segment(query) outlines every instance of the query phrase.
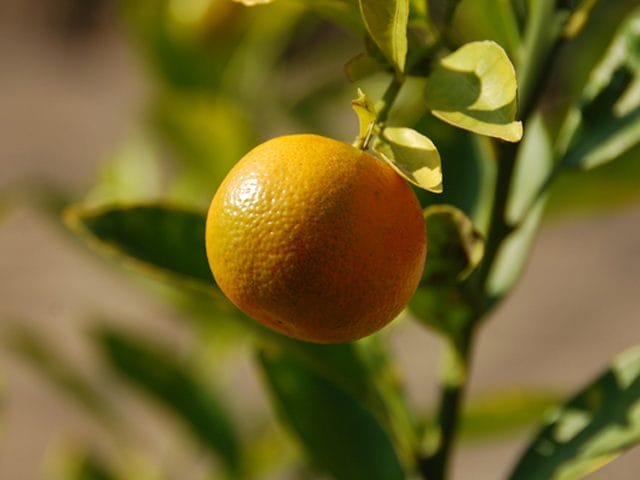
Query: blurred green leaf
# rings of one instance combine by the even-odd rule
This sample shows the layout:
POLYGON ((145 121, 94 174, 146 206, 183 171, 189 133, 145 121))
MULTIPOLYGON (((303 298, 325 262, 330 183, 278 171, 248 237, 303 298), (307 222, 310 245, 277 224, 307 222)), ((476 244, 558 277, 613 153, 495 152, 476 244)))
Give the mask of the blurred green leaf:
POLYGON ((428 107, 436 117, 455 126, 477 133, 494 137, 513 142, 519 141, 522 135, 522 123, 514 120, 516 112, 516 94, 517 88, 514 68, 502 47, 491 41, 481 41, 466 44, 451 54, 441 59, 427 79, 425 98, 428 107))
POLYGON ((550 141, 548 132, 541 118, 536 115, 529 122, 525 136, 515 161, 515 170, 511 180, 510 195, 507 201, 505 220, 512 230, 505 239, 498 252, 487 281, 487 293, 490 299, 490 306, 506 295, 514 286, 519 279, 525 267, 544 209, 548 197, 547 182, 552 178, 554 166, 553 150, 550 141))
POLYGON ((371 37, 392 65, 400 72, 404 71, 407 52, 407 28, 409 16, 409 0, 359 0, 360 8, 363 22, 371 37))
POLYGON ((365 31, 362 23, 358 6, 358 0, 298 0, 302 3, 306 5, 314 11, 333 22, 359 35, 365 31))
POLYGON ((559 149, 563 150, 562 165, 567 167, 587 169, 595 167, 616 159, 623 153, 640 142, 640 8, 620 29, 604 57, 591 74, 579 104, 570 111, 559 141, 559 149))
POLYGON ((159 197, 162 192, 162 177, 161 166, 159 161, 160 155, 152 141, 147 135, 139 134, 133 136, 122 143, 107 159, 99 174, 98 179, 85 198, 85 203, 89 205, 98 205, 117 202, 135 202, 148 201, 159 197))
POLYGON ((384 65, 371 55, 369 53, 363 52, 350 59, 345 65, 345 72, 349 80, 353 83, 357 82, 372 75, 385 70, 385 65, 384 65))
POLYGON ((96 335, 96 342, 99 349, 109 363, 120 375, 164 405, 185 423, 202 445, 217 453, 227 469, 235 478, 241 476, 243 468, 242 455, 238 437, 224 405, 208 385, 204 385, 200 379, 196 377, 188 364, 175 358, 175 352, 151 342, 147 339, 138 338, 104 326, 96 335))
POLYGON ((386 430, 394 434, 394 439, 399 448, 403 449, 403 454, 408 458, 413 455, 415 438, 408 407, 403 401, 398 390, 399 385, 393 371, 388 353, 379 340, 373 337, 353 343, 326 345, 302 342, 278 335, 273 334, 268 331, 260 337, 264 341, 268 341, 267 345, 282 349, 295 358, 297 362, 343 391, 371 412, 386 430))
POLYGON ((463 282, 481 261, 484 250, 484 243, 482 238, 466 215, 461 210, 449 205, 433 205, 424 210, 428 239, 426 267, 418 289, 409 303, 410 310, 423 322, 448 336, 455 338, 472 317, 474 307, 471 300, 466 294, 463 282))
POLYGON ((485 439, 514 433, 537 424, 543 416, 550 408, 558 405, 560 401, 558 395, 535 391, 508 391, 492 393, 470 400, 462 416, 461 433, 464 439, 475 440, 485 439))
POLYGON ((619 354, 609 369, 582 390, 573 398, 549 416, 545 425, 521 457, 510 478, 514 480, 545 480, 551 478, 562 480, 579 479, 609 463, 626 450, 640 442, 640 345, 619 354))
POLYGON ((242 7, 226 0, 206 0, 202 3, 204 7, 193 11, 188 8, 194 3, 177 0, 141 0, 134 2, 120 0, 118 3, 120 12, 144 59, 152 68, 162 84, 182 89, 216 90, 220 85, 226 66, 233 55, 242 33, 242 25, 247 15, 242 7))
POLYGON ((579 35, 582 31, 590 18, 592 11, 598 2, 598 0, 580 0, 577 5, 570 9, 570 13, 569 17, 565 22, 563 30, 563 35, 568 38, 572 39, 579 35))
POLYGON ((231 98, 219 97, 199 93, 173 92, 165 91, 155 99, 151 112, 151 120, 163 139, 177 156, 177 179, 172 186, 172 196, 182 204, 186 203, 204 206, 208 204, 216 189, 231 168, 250 148, 255 143, 252 129, 244 112, 231 98))
POLYGON ((389 480, 406 478, 390 439, 371 413, 342 389, 310 369, 282 350, 268 347, 260 352, 259 361, 278 413, 282 419, 299 438, 312 462, 320 469, 330 472, 336 479, 379 479, 389 480))
POLYGON ((429 138, 410 128, 396 127, 385 127, 377 138, 372 148, 377 152, 399 172, 401 176, 416 186, 435 193, 442 193, 442 172, 440 155, 436 147, 429 138))
POLYGON ((72 207, 65 212, 64 220, 69 228, 88 242, 90 246, 105 254, 113 256, 129 266, 142 271, 186 282, 211 290, 216 288, 206 257, 205 236, 205 228, 206 218, 204 214, 158 204, 114 206, 91 209, 86 209, 81 206, 72 207))
POLYGON ((520 31, 511 0, 462 0, 456 8, 452 23, 451 34, 458 44, 462 44, 473 41, 492 40, 501 45, 508 53, 511 58, 516 58, 520 47, 520 31))
POLYGON ((516 225, 523 221, 528 214, 530 209, 536 205, 546 193, 546 189, 555 173, 555 160, 549 132, 541 115, 536 113, 530 117, 525 134, 517 156, 511 181, 510 192, 506 207, 506 219, 509 224, 516 225))
POLYGON ((16 326, 9 330, 5 340, 8 347, 23 360, 29 363, 36 372, 60 391, 87 411, 92 418, 99 420, 110 428, 117 426, 118 418, 107 399, 101 393, 70 360, 66 359, 39 335, 25 327, 16 326))
POLYGON ((242 4, 246 6, 252 6, 271 3, 276 0, 231 0, 235 2, 242 4))
POLYGON ((96 454, 86 451, 68 451, 63 453, 63 458, 58 458, 56 471, 50 478, 58 480, 119 480, 122 478, 117 474, 100 458, 96 454))

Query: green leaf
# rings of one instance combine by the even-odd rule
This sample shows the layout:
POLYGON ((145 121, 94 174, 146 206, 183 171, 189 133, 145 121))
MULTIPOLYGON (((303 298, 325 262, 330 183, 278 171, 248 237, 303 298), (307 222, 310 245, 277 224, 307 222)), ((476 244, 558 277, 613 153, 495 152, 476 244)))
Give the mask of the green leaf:
POLYGON ((410 128, 394 127, 387 127, 382 130, 381 135, 377 137, 373 149, 388 162, 407 180, 417 186, 426 190, 437 193, 442 192, 442 171, 440 155, 434 144, 429 138, 410 128))
POLYGON ((328 472, 338 480, 366 479, 381 480, 405 479, 404 473, 390 439, 371 413, 342 389, 302 364, 282 350, 268 348, 260 352, 259 361, 278 413, 282 419, 300 440, 312 462, 320 469, 328 472))
POLYGON ((407 52, 407 27, 409 16, 409 0, 359 0, 361 15, 366 28, 371 37, 392 65, 400 72, 404 71, 407 52))
POLYGON ((561 160, 563 166, 573 168, 590 169, 614 160, 640 142, 640 8, 622 27, 600 63, 591 74, 578 105, 574 106, 567 117, 559 142, 559 150, 564 154, 561 160))
POLYGON ((280 335, 268 334, 260 338, 271 342, 263 344, 281 348, 307 368, 342 390, 372 413, 385 429, 392 433, 396 444, 406 458, 411 458, 415 449, 416 440, 408 407, 400 390, 388 353, 377 336, 369 337, 358 342, 330 345, 313 344, 294 340, 280 335))
POLYGON ((122 478, 117 474, 95 453, 82 450, 83 451, 68 451, 64 452, 61 458, 56 458, 55 472, 51 478, 62 480, 117 480, 122 478))
POLYGON ((377 113, 373 104, 360 88, 358 91, 358 97, 352 101, 352 106, 358 118, 359 124, 359 133, 356 142, 358 146, 365 146, 372 133, 377 117, 377 113))
POLYGON ((115 206, 92 209, 86 209, 80 206, 72 207, 65 212, 64 218, 68 227, 87 241, 93 247, 99 251, 115 257, 134 269, 172 279, 193 284, 209 290, 216 288, 206 257, 205 236, 206 216, 202 213, 189 211, 170 206, 149 204, 145 205, 115 206))
POLYGON ((202 445, 217 453, 227 469, 233 474, 239 474, 243 469, 240 446, 235 429, 223 404, 210 388, 193 374, 193 369, 187 364, 175 359, 175 352, 144 339, 131 336, 104 326, 96 335, 97 346, 111 366, 124 378, 159 402, 163 404, 182 420, 202 445))
POLYGON ((422 283, 426 285, 430 283, 456 283, 465 279, 479 265, 484 253, 484 240, 474 227, 469 218, 460 210, 450 205, 435 205, 426 208, 424 213, 428 237, 428 255, 422 283))
POLYGON ((511 181, 510 192, 506 208, 506 221, 512 225, 517 225, 524 220, 530 210, 547 192, 546 190, 555 174, 555 160, 549 132, 540 113, 535 113, 530 117, 527 127, 527 131, 518 152, 511 181))
POLYGON ((344 65, 345 72, 349 80, 353 83, 357 82, 374 74, 385 70, 385 65, 368 53, 362 52, 351 59, 344 65))
POLYGON ((425 209, 425 215, 428 243, 426 266, 418 289, 409 303, 409 309, 423 322, 448 336, 455 337, 472 317, 473 307, 463 288, 464 281, 480 262, 484 252, 484 243, 482 238, 462 211, 450 205, 435 205, 425 209))
POLYGON ((159 134, 175 155, 177 179, 171 186, 171 197, 181 204, 187 203, 204 207, 208 205, 215 190, 235 163, 255 144, 253 132, 245 113, 232 99, 228 98, 195 92, 165 91, 155 98, 150 112, 153 125, 159 134))
POLYGON ((610 368, 583 389, 563 406, 549 415, 546 423, 520 459, 510 477, 514 480, 546 480, 551 478, 559 480, 579 479, 607 464, 629 448, 640 442, 640 345, 623 352, 617 357, 610 368))
POLYGON ((521 38, 517 20, 511 0, 462 0, 456 8, 451 27, 451 36, 460 44, 473 41, 492 40, 504 47, 512 58, 517 55, 520 47, 521 38))
POLYGON ((598 0, 582 0, 577 7, 573 8, 568 19, 565 22, 563 29, 563 35, 568 38, 572 39, 578 36, 583 30, 590 18, 592 11, 598 2, 598 0))
POLYGON ((465 410, 462 418, 461 431, 462 438, 477 440, 490 438, 516 432, 536 424, 549 409, 558 405, 560 400, 557 395, 536 391, 506 391, 487 394, 470 400, 465 410))
POLYGON ((11 329, 6 337, 6 343, 13 352, 23 360, 29 363, 35 370, 39 374, 61 392, 74 401, 95 419, 102 421, 104 425, 111 427, 117 424, 118 419, 110 404, 93 383, 88 380, 72 363, 57 351, 41 336, 24 327, 16 326, 11 329))
POLYGON ((98 179, 85 198, 85 205, 101 205, 117 202, 141 202, 160 197, 162 190, 162 175, 160 161, 160 153, 149 136, 137 134, 126 140, 110 155, 100 173, 98 179))
POLYGON ((522 123, 515 120, 517 88, 514 68, 504 50, 494 41, 480 41, 466 44, 451 54, 441 59, 427 79, 425 97, 428 107, 436 117, 455 126, 480 134, 499 138, 513 142, 519 141, 522 136, 522 123))
POLYGON ((548 195, 546 187, 554 174, 554 155, 549 134, 540 116, 535 115, 530 121, 517 157, 510 187, 510 195, 507 201, 506 219, 513 230, 506 238, 498 252, 487 281, 487 293, 493 303, 504 297, 514 286, 519 279, 527 262, 532 245, 540 223, 548 195))

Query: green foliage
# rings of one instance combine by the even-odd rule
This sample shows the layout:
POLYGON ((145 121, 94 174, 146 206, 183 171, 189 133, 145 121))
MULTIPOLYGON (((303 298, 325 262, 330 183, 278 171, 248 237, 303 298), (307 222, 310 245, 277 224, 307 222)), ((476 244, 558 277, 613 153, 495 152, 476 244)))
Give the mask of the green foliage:
POLYGON ((373 149, 399 171, 403 177, 415 185, 429 191, 436 193, 442 192, 442 173, 440 156, 434 144, 429 138, 410 128, 394 127, 385 127, 374 144, 373 149))
POLYGON ((330 472, 336 479, 404 479, 404 473, 389 437, 371 414, 342 390, 330 381, 307 368, 281 350, 263 349, 258 356, 268 385, 281 418, 296 434, 313 462, 323 470, 330 472))
POLYGON ((207 288, 216 287, 208 265, 205 249, 205 216, 200 213, 168 206, 148 204, 117 207, 107 207, 95 209, 71 208, 65 213, 65 221, 70 228, 85 238, 96 248, 142 270, 147 270, 150 265, 154 269, 150 272, 160 275, 180 276, 182 280, 207 288))
POLYGON ((389 61, 399 73, 404 71, 407 52, 407 28, 409 16, 409 0, 359 0, 363 21, 371 37, 389 61))
POLYGON ((422 321, 448 337, 457 338, 462 330, 467 327, 473 316, 474 300, 463 286, 471 272, 477 267, 483 257, 484 247, 483 239, 463 212, 453 206, 445 205, 434 205, 425 210, 426 227, 429 234, 428 256, 423 276, 417 291, 410 303, 410 310, 422 321))
POLYGON ((569 115, 562 140, 567 146, 561 161, 564 167, 588 169, 596 167, 618 158, 626 151, 640 142, 640 103, 637 92, 640 79, 640 9, 626 23, 621 29, 598 66, 594 69, 586 86, 579 104, 575 106, 569 115))
POLYGON ((454 52, 441 59, 427 79, 426 102, 434 115, 444 121, 479 134, 491 136, 510 141, 519 141, 522 136, 522 123, 514 120, 516 112, 516 80, 515 71, 504 50, 495 42, 484 41, 468 43, 454 52))
POLYGON ((112 471, 103 459, 96 455, 90 452, 68 452, 65 456, 64 460, 53 478, 61 480, 119 480, 120 478, 116 473, 112 471))
POLYGON ((11 331, 8 340, 8 347, 24 360, 30 364, 60 391, 82 408, 93 418, 100 421, 111 428, 117 425, 118 421, 112 406, 102 394, 95 384, 78 371, 76 367, 51 345, 45 340, 31 331, 23 327, 18 327, 11 331))
MULTIPOLYGON (((241 438, 223 400, 197 372, 197 363, 221 362, 221 320, 232 318, 241 328, 223 337, 233 344, 246 331, 249 344, 277 414, 314 468, 337 479, 445 478, 458 431, 471 439, 513 432, 533 424, 557 397, 537 394, 500 395, 463 407, 473 337, 495 306, 513 290, 525 266, 549 195, 613 197, 620 185, 637 196, 638 175, 640 51, 637 2, 486 0, 197 0, 146 0, 118 3, 123 23, 154 79, 143 127, 116 148, 84 202, 66 210, 65 224, 96 250, 126 266, 170 283, 172 290, 153 289, 197 321, 180 326, 192 330, 196 350, 178 358, 168 347, 105 325, 92 340, 109 369, 180 419, 200 447, 217 456, 230 478, 255 478, 258 470, 247 464, 257 443, 241 438), (261 138, 285 131, 332 129, 349 138, 341 120, 355 89, 359 97, 351 102, 360 123, 354 144, 388 162, 413 185, 423 206, 428 237, 427 264, 406 316, 439 333, 448 348, 437 409, 423 425, 409 403, 387 343, 388 330, 350 345, 312 345, 282 337, 247 320, 219 291, 210 272, 205 250, 205 205, 229 168, 261 138), (560 176, 567 171, 600 168, 584 177, 560 176), (333 66, 345 62, 346 78, 333 66), (566 187, 581 181, 582 190, 566 187)), ((512 473, 512 479, 580 478, 640 442, 638 415, 640 356, 636 348, 622 355, 607 372, 551 415, 512 473)), ((111 407, 97 388, 38 334, 17 328, 10 339, 13 354, 28 362, 90 414, 111 421, 111 407)), ((83 452, 68 479, 118 479, 107 462, 83 452)), ((272 428, 263 427, 263 439, 277 437, 272 428)), ((60 199, 46 203, 59 209, 60 199)))
POLYGON ((197 378, 187 364, 174 360, 174 352, 154 344, 147 339, 136 338, 108 328, 104 328, 96 334, 97 345, 114 370, 137 387, 149 393, 155 400, 159 400, 185 422, 202 445, 218 455, 233 478, 240 477, 243 469, 240 446, 236 431, 221 400, 205 385, 197 378))
POLYGON ((520 460, 511 475, 512 480, 546 479, 550 478, 568 480, 579 479, 612 461, 623 452, 640 441, 640 347, 634 347, 620 354, 609 369, 588 385, 564 405, 550 414, 544 426, 520 460))

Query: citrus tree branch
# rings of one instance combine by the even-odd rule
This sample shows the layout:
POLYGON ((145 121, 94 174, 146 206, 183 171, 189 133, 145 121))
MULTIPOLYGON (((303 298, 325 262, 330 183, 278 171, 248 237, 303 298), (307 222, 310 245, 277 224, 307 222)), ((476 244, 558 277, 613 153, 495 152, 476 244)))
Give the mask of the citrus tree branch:
POLYGON ((467 327, 454 338, 449 339, 445 354, 441 384, 440 401, 436 418, 438 426, 435 441, 435 448, 431 453, 419 459, 418 464, 420 472, 426 480, 445 480, 448 476, 451 455, 459 430, 459 426, 468 382, 473 340, 473 324, 469 323, 467 327))

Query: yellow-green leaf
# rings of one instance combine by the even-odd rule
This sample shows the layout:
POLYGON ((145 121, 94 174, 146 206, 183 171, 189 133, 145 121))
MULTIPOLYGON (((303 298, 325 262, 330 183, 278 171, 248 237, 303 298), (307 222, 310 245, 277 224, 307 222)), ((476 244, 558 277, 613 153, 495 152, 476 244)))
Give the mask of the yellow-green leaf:
POLYGON ((640 346, 635 346, 619 355, 608 369, 564 405, 551 413, 541 430, 520 459, 511 475, 510 480, 544 480, 548 479, 577 480, 602 467, 627 450, 640 442, 640 346))
POLYGON ((429 138, 410 128, 386 127, 373 145, 374 150, 393 166, 405 179, 417 186, 426 190, 437 193, 442 193, 442 172, 440 156, 436 147, 429 138))
POLYGON ((358 97, 352 101, 352 106, 359 120, 359 133, 356 142, 357 146, 364 146, 366 139, 370 136, 377 117, 376 111, 373 104, 360 88, 358 91, 358 97))
POLYGON ((409 16, 409 0, 359 0, 361 15, 366 28, 373 40, 393 66, 400 72, 404 70, 407 51, 407 27, 409 16))
POLYGON ((515 70, 505 51, 496 43, 492 41, 470 42, 442 59, 428 78, 425 94, 427 105, 434 115, 444 121, 458 127, 480 134, 494 137, 513 142, 519 141, 522 136, 522 123, 515 120, 517 92, 515 70))

